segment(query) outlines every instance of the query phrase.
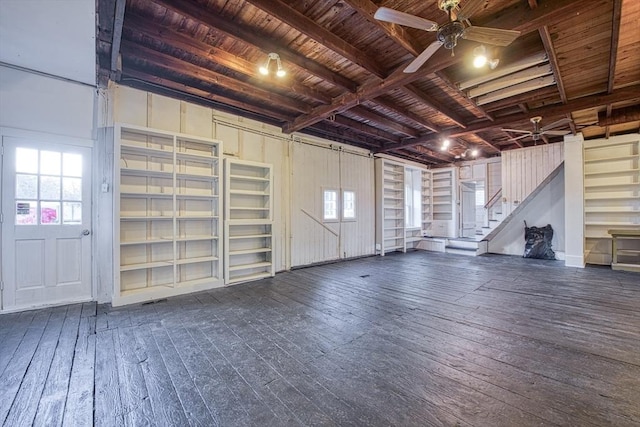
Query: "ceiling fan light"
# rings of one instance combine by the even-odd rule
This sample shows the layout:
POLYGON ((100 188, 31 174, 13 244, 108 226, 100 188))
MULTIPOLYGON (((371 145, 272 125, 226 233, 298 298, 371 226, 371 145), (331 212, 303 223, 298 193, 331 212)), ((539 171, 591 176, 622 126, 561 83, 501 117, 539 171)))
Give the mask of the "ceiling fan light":
POLYGON ((486 65, 488 61, 486 56, 482 55, 476 55, 473 60, 473 64, 475 68, 480 68, 486 65))
POLYGON ((471 152, 471 154, 473 157, 477 157, 479 153, 477 149, 473 149, 471 152))
POLYGON ((276 73, 277 76, 279 77, 283 77, 287 74, 286 73, 283 69, 278 69, 276 73))
POLYGON ((450 145, 450 140, 448 139, 444 139, 442 142, 442 147, 445 149, 449 147, 450 145))
POLYGON ((269 73, 268 69, 266 65, 262 65, 264 66, 259 67, 259 70, 260 74, 264 75, 268 75, 269 73))

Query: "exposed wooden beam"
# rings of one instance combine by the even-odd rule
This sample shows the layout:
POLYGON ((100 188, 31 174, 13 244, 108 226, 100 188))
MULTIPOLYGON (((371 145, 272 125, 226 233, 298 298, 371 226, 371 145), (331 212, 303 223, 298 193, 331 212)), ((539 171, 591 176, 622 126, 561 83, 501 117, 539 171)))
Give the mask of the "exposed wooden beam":
POLYGON ((464 101, 470 108, 486 118, 493 121, 494 119, 483 107, 479 106, 470 98, 468 96, 466 92, 459 89, 458 85, 452 82, 450 78, 442 70, 436 72, 435 76, 442 81, 442 83, 452 90, 456 92, 464 101))
POLYGON ((377 104, 400 115, 404 116, 415 122, 420 125, 434 132, 440 132, 441 130, 439 127, 430 121, 423 118, 414 113, 407 109, 399 106, 381 97, 379 97, 369 101, 377 104))
POLYGON ((126 0, 116 0, 114 21, 113 26, 113 39, 111 49, 110 69, 113 75, 117 75, 119 70, 118 65, 118 57, 120 53, 120 48, 124 19, 126 0))
MULTIPOLYGON (((512 107, 517 104, 520 109, 523 108, 518 104, 522 104, 528 110, 527 104, 534 103, 539 101, 548 99, 552 97, 560 101, 557 88, 553 86, 549 86, 508 98, 484 105, 485 109, 490 112, 493 113, 508 107, 512 107)), ((494 113, 494 117, 498 116, 494 113)))
MULTIPOLYGON (((470 54, 476 43, 467 43, 463 40, 460 44, 455 57, 451 57, 449 51, 442 49, 435 53, 423 68, 415 73, 403 73, 406 64, 401 65, 388 77, 380 82, 369 82, 359 87, 356 93, 351 93, 336 97, 331 104, 314 108, 311 113, 297 117, 294 121, 287 123, 283 127, 283 133, 291 133, 317 122, 328 116, 348 109, 356 105, 364 99, 371 99, 381 95, 392 89, 407 85, 414 81, 459 62, 466 54, 470 54)), ((584 8, 593 7, 599 0, 558 0, 545 3, 532 11, 528 8, 523 8, 519 2, 502 13, 477 25, 491 26, 513 29, 526 33, 533 31, 543 25, 548 25, 563 19, 563 13, 578 12, 584 8)))
POLYGON ((414 139, 410 139, 397 144, 392 145, 386 144, 378 150, 377 149, 376 153, 380 153, 421 145, 429 145, 434 146, 439 144, 441 138, 432 134, 427 134, 420 137, 414 139))
MULTIPOLYGON (((180 97, 180 93, 185 93, 189 98, 201 99, 199 103, 210 107, 213 102, 215 107, 224 111, 229 110, 226 105, 261 116, 262 120, 273 123, 290 119, 291 115, 272 108, 263 107, 245 102, 200 88, 176 82, 177 81, 161 78, 151 73, 136 69, 129 67, 124 71, 121 83, 136 87, 141 87, 145 90, 150 90, 165 89, 174 96, 180 97)), ((234 114, 246 115, 234 110, 234 114)))
POLYGON ((292 79, 269 78, 259 74, 255 63, 247 61, 243 58, 233 55, 217 47, 175 31, 165 26, 160 25, 148 19, 130 13, 127 18, 130 23, 124 33, 137 33, 147 36, 151 40, 159 39, 170 40, 171 45, 190 54, 204 59, 251 77, 249 81, 257 87, 266 86, 273 87, 296 94, 324 103, 329 103, 332 99, 325 94, 301 84, 292 79))
POLYGON ((311 19, 294 9, 290 7, 285 3, 278 0, 245 0, 245 2, 250 3, 299 32, 315 40, 325 47, 342 56, 377 77, 384 78, 387 74, 385 70, 371 58, 361 51, 329 31, 317 24, 311 19))
POLYGON ((640 105, 634 105, 636 106, 631 106, 614 110, 608 115, 602 112, 598 114, 598 126, 604 127, 605 126, 610 126, 619 124, 624 123, 636 121, 640 121, 640 105))
POLYGON ((362 133, 356 131, 348 125, 325 120, 307 128, 301 132, 323 137, 331 140, 356 146, 372 150, 379 148, 382 144, 381 140, 374 139, 362 133))
POLYGON ((523 148, 523 144, 518 140, 516 140, 514 136, 510 133, 506 131, 502 131, 507 137, 507 139, 518 146, 518 147, 523 148))
POLYGON ((538 7, 537 0, 528 0, 529 7, 532 9, 536 9, 538 7))
POLYGON ((428 148, 424 146, 413 146, 407 148, 417 152, 439 160, 447 162, 451 162, 454 160, 454 156, 447 154, 441 154, 443 153, 428 148))
POLYGON ((635 101, 640 102, 640 84, 616 90, 610 94, 600 94, 574 99, 569 101, 565 104, 552 105, 529 110, 528 114, 521 113, 505 116, 498 118, 493 122, 483 122, 471 125, 463 130, 451 129, 449 137, 456 137, 468 134, 501 127, 510 123, 518 121, 526 121, 532 116, 542 116, 550 120, 569 113, 614 103, 626 101, 635 101))
POLYGON ((173 69, 180 69, 181 73, 195 80, 201 80, 214 85, 234 91, 245 96, 249 99, 256 99, 261 101, 268 105, 277 105, 283 109, 301 112, 309 111, 310 107, 306 104, 276 93, 258 88, 248 83, 243 82, 213 71, 204 69, 199 66, 163 53, 123 40, 122 49, 123 55, 132 57, 131 62, 138 61, 142 58, 147 62, 159 68, 166 70, 166 73, 171 73, 173 69))
POLYGON ((607 87, 608 93, 612 93, 614 86, 618 46, 620 35, 620 27, 622 11, 622 6, 623 0, 613 0, 612 34, 611 38, 610 49, 609 64, 608 85, 607 87))
POLYGON ((567 103, 567 97, 563 82, 562 76, 560 72, 559 65, 556 54, 551 37, 548 27, 545 25, 539 29, 539 33, 544 47, 545 48, 557 87, 560 96, 563 103, 567 103))
POLYGON ((356 83, 290 49, 286 49, 281 45, 257 33, 249 28, 245 28, 218 15, 208 11, 201 6, 190 1, 175 2, 170 0, 153 0, 153 2, 173 12, 183 15, 215 32, 220 32, 263 52, 278 52, 283 61, 297 65, 301 69, 327 82, 343 88, 351 92, 355 92, 357 88, 356 83))
POLYGON ((405 135, 412 137, 418 137, 421 133, 410 127, 397 122, 391 120, 365 108, 361 106, 357 106, 349 110, 349 112, 371 122, 377 123, 383 126, 394 130, 405 135))
POLYGON ((400 88, 401 91, 415 98, 424 104, 440 113, 448 118, 458 126, 464 128, 464 119, 450 108, 443 103, 429 96, 415 85, 410 84, 400 88))
POLYGON ((381 139, 385 140, 385 142, 400 143, 403 139, 399 137, 370 125, 339 115, 338 115, 327 121, 335 123, 346 127, 353 131, 360 133, 365 134, 381 139))
POLYGON ((343 0, 345 2, 363 16, 370 22, 381 28, 393 41, 415 56, 417 56, 421 53, 423 49, 411 35, 407 31, 404 27, 381 21, 375 19, 374 16, 379 6, 369 0, 343 0))

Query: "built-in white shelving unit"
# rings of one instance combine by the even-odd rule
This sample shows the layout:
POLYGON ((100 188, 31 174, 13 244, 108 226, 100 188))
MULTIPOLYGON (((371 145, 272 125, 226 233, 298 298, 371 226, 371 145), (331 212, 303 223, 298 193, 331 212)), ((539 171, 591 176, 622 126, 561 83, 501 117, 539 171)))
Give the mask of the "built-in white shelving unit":
POLYGON ((587 262, 597 264, 610 264, 612 260, 612 248, 611 235, 607 232, 611 229, 622 230, 640 230, 640 134, 614 137, 607 141, 584 141, 584 180, 585 244, 587 262))
POLYGON ((376 219, 376 246, 381 255, 393 251, 406 251, 405 240, 405 191, 404 180, 405 172, 403 164, 380 158, 375 161, 376 185, 376 201, 378 208, 376 219))
POLYGON ((432 215, 431 184, 431 171, 412 165, 408 165, 385 158, 378 158, 375 163, 376 183, 376 250, 382 255, 389 252, 396 251, 406 252, 406 250, 416 248, 425 235, 431 235, 432 215))
POLYGON ((456 172, 454 168, 444 168, 442 169, 436 169, 432 170, 432 214, 433 216, 432 229, 433 236, 442 237, 456 237, 456 195, 457 191, 456 172))
POLYGON ((423 170, 422 173, 422 236, 433 236, 433 231, 432 225, 433 220, 432 201, 432 172, 428 170, 423 170))
POLYGON ((232 284, 273 276, 275 272, 273 261, 273 181, 272 165, 228 158, 225 161, 225 283, 232 284))
POLYGON ((115 272, 113 304, 118 305, 144 301, 215 287, 223 284, 221 256, 222 243, 221 238, 220 204, 221 185, 220 180, 222 143, 218 141, 119 123, 115 129, 116 144, 115 185, 115 247, 114 260, 115 272))

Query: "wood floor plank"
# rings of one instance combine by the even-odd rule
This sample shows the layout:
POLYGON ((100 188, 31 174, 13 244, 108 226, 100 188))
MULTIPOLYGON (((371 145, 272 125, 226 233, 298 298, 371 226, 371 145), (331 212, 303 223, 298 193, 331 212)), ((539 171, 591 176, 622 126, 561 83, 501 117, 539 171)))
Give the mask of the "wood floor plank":
POLYGON ((180 402, 189 425, 206 426, 219 425, 219 422, 213 418, 202 396, 193 381, 179 354, 165 329, 161 327, 152 327, 152 334, 167 371, 180 402))
POLYGON ((62 327, 46 382, 34 421, 34 425, 60 426, 62 423, 72 364, 82 307, 81 305, 78 304, 69 306, 62 327))
POLYGON ((263 280, 119 308, 93 303, 0 316, 0 421, 12 424, 59 425, 62 416, 66 425, 124 425, 283 426, 330 425, 467 426, 600 425, 640 426, 640 275, 601 268, 568 269, 560 262, 491 255, 471 257, 417 251, 298 269, 263 280), (63 322, 57 310, 68 310, 63 322))
POLYGON ((134 327, 127 328, 119 328, 116 335, 114 331, 114 340, 120 387, 120 393, 123 409, 123 413, 125 425, 132 426, 154 426, 154 415, 149 398, 147 386, 141 369, 140 364, 146 357, 144 351, 136 340, 134 334, 134 327))
POLYGON ((53 309, 37 348, 21 382, 20 387, 17 393, 13 404, 5 421, 5 425, 28 425, 32 423, 35 417, 49 371, 65 317, 67 312, 67 307, 58 307, 53 309))
POLYGON ((105 330, 97 331, 96 336, 95 377, 95 425, 104 426, 124 426, 124 416, 120 394, 121 385, 119 381, 119 366, 117 362, 118 358, 115 349, 115 336, 118 332, 111 329, 105 330))
POLYGON ((78 335, 75 347, 63 420, 63 426, 93 425, 94 421, 93 415, 94 399, 94 375, 96 346, 95 323, 95 304, 92 305, 93 316, 88 315, 86 308, 88 303, 84 303, 78 329, 78 335))
POLYGON ((0 379, 0 420, 4 423, 14 402, 24 375, 27 370, 43 334, 51 314, 51 309, 45 309, 37 312, 13 355, 10 359, 0 379))

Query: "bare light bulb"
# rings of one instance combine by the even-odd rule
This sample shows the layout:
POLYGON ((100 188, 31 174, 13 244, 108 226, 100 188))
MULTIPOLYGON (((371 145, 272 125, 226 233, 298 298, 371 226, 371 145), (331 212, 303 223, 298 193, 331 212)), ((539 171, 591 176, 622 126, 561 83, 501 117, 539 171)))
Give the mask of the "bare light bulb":
POLYGON ((259 68, 259 72, 263 75, 268 75, 269 72, 267 67, 266 66, 262 66, 259 68))
POLYGON ((279 77, 283 77, 287 74, 286 73, 283 69, 278 69, 276 73, 277 76, 279 77))
POLYGON ((474 57, 473 64, 475 68, 480 68, 486 65, 487 63, 487 57, 484 55, 478 55, 474 57))
POLYGON ((477 157, 478 153, 478 150, 477 149, 473 149, 471 152, 471 154, 473 157, 477 157))

